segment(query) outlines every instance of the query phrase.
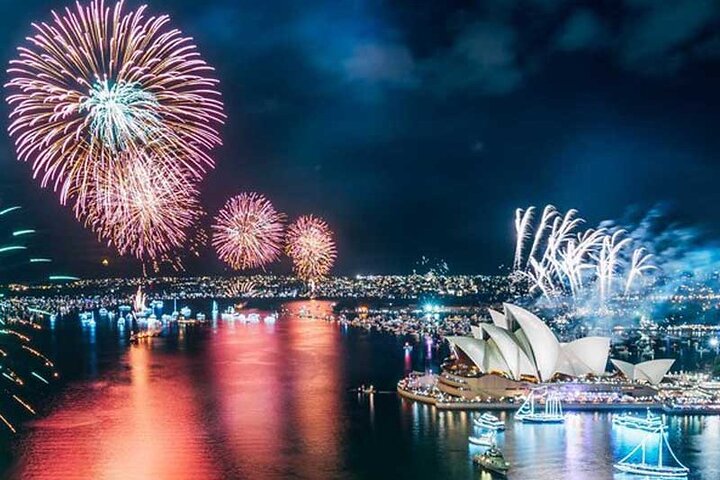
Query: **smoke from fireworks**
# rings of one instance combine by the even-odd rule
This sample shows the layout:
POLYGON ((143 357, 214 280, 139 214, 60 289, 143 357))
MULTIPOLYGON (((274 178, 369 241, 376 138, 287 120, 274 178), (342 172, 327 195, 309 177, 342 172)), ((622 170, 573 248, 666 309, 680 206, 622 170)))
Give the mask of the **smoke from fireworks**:
POLYGON ((271 202, 263 196, 256 193, 243 193, 230 199, 219 212, 212 227, 213 233, 212 243, 215 248, 220 259, 236 270, 262 267, 278 259, 282 250, 285 216, 275 210, 271 202))
POLYGON ((145 17, 145 6, 124 13, 122 1, 106 8, 104 0, 92 0, 89 4, 55 13, 51 22, 33 24, 36 33, 18 51, 18 58, 10 62, 7 100, 11 108, 9 129, 19 159, 31 163, 34 177, 39 178, 43 187, 50 185, 58 192, 61 203, 74 202, 75 213, 103 239, 116 246, 121 253, 130 253, 144 260, 155 260, 185 240, 182 231, 196 215, 195 186, 213 162, 209 152, 221 143, 217 128, 224 119, 223 107, 217 87, 218 81, 210 76, 213 69, 203 61, 191 39, 168 27, 169 16, 145 17), (149 235, 149 228, 158 228, 159 235, 149 235), (157 215, 161 208, 167 218, 157 215), (146 187, 161 189, 158 194, 146 187))
POLYGON ((309 282, 315 282, 328 274, 336 258, 336 248, 332 236, 332 232, 323 220, 308 214, 299 218, 287 228, 286 252, 293 262, 293 270, 298 277, 309 282))
POLYGON ((631 293, 639 279, 655 267, 652 262, 652 257, 643 246, 634 246, 634 241, 623 229, 604 227, 593 229, 579 230, 584 221, 577 216, 577 211, 571 209, 563 215, 549 204, 543 210, 542 215, 533 232, 532 216, 535 208, 518 209, 515 216, 516 246, 513 265, 515 273, 530 280, 531 293, 537 291, 546 299, 569 297, 574 300, 585 295, 596 296, 603 304, 611 295, 631 293))

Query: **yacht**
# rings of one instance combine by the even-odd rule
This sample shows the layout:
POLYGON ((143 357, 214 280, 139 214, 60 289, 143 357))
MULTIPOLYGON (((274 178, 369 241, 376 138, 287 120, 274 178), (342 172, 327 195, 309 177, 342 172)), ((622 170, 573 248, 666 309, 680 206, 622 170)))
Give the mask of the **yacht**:
POLYGON ((474 417, 474 424, 477 426, 493 430, 504 430, 505 426, 504 422, 499 419, 495 416, 489 413, 484 413, 478 417, 474 417))
POLYGON ((645 416, 637 416, 627 413, 621 415, 613 416, 613 425, 626 427, 627 428, 636 429, 651 432, 656 431, 662 424, 662 420, 661 416, 653 414, 648 408, 645 416))
POLYGON ((468 438, 469 442, 475 445, 486 446, 490 446, 494 445, 495 441, 495 435, 494 431, 489 431, 491 432, 484 433, 479 436, 471 436, 468 438))

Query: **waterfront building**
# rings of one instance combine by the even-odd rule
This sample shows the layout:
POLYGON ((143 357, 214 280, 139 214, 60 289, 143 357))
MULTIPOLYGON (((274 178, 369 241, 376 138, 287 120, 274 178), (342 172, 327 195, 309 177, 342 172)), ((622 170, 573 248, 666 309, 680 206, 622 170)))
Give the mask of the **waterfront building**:
POLYGON ((616 377, 606 373, 611 338, 595 336, 586 337, 567 343, 561 343, 545 322, 532 313, 516 305, 504 304, 504 313, 489 309, 492 322, 471 327, 472 336, 446 336, 451 348, 451 359, 443 365, 443 372, 438 378, 438 389, 445 394, 466 399, 484 398, 505 399, 522 395, 538 384, 554 382, 562 390, 571 390, 575 395, 591 394, 601 399, 605 392, 608 398, 627 397, 651 397, 657 393, 653 387, 659 383, 672 365, 673 360, 657 360, 634 365, 613 360, 618 369, 629 381, 618 382, 616 377))

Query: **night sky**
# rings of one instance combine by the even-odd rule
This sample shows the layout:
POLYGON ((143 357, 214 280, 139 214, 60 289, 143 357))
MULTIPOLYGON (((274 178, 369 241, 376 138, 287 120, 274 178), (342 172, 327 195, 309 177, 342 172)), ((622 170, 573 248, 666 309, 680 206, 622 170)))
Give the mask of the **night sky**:
MULTIPOLYGON (((720 2, 708 0, 639 0, 575 2, 545 0, 462 2, 442 1, 150 0, 150 13, 170 13, 174 26, 193 37, 205 59, 216 68, 229 119, 223 130, 224 146, 215 152, 217 167, 202 184, 204 206, 213 214, 228 196, 247 190, 261 192, 292 217, 311 212, 326 218, 336 231, 339 253, 335 274, 408 273, 421 255, 444 258, 456 273, 495 273, 512 259, 514 208, 552 203, 563 209, 575 207, 592 223, 621 217, 629 207, 650 208, 659 202, 671 202, 678 219, 702 226, 720 237, 720 108, 720 2)), ((139 271, 137 262, 118 259, 77 223, 69 209, 60 207, 52 191, 43 191, 30 177, 30 167, 17 161, 7 135, 0 136, 1 204, 20 203, 26 207, 22 223, 40 228, 46 251, 57 259, 56 270, 81 275, 107 275, 139 271), (103 270, 99 259, 109 255, 112 266, 103 270)), ((70 1, 0 0, 0 43, 3 63, 10 60, 35 21, 49 19, 49 9, 63 7, 70 1)), ((210 250, 188 267, 191 273, 224 271, 210 250)), ((290 268, 284 262, 271 270, 286 273, 290 268)), ((7 118, 8 107, 3 103, 0 117, 7 118)))

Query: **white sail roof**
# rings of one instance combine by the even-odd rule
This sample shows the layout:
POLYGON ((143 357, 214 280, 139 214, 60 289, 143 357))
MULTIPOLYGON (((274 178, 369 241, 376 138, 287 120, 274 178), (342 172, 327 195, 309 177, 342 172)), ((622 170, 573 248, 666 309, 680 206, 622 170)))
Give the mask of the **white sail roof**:
POLYGON ((605 372, 608 357, 610 348, 610 338, 593 336, 594 337, 585 337, 561 346, 561 356, 565 363, 569 365, 572 372, 562 371, 559 365, 557 370, 571 375, 578 376, 590 374, 599 375, 605 372))
POLYGON ((505 304, 506 312, 509 312, 523 331, 531 347, 536 367, 542 381, 547 381, 553 376, 558 361, 560 350, 560 344, 548 326, 536 316, 530 312, 519 307, 509 304, 505 304))
POLYGON ((631 363, 624 361, 615 359, 611 359, 611 363, 629 380, 634 380, 635 376, 634 371, 635 366, 631 363))
POLYGON ((650 384, 655 385, 659 384, 675 362, 675 359, 660 359, 643 362, 635 365, 636 380, 647 380, 650 384))
POLYGON ((496 344, 508 368, 510 374, 513 379, 519 379, 521 375, 530 375, 537 376, 537 373, 532 362, 520 347, 512 334, 506 330, 498 327, 495 325, 483 324, 482 327, 496 344))
POLYGON ((451 337, 446 337, 449 342, 468 356, 473 363, 482 371, 486 371, 484 369, 486 350, 486 344, 483 340, 479 340, 471 337, 459 336, 449 336, 451 337))
POLYGON ((504 314, 492 309, 488 308, 488 311, 491 317, 493 324, 498 327, 509 331, 509 322, 504 314))
POLYGON ((509 367, 496 343, 491 339, 486 342, 486 351, 484 369, 487 372, 502 372, 509 376, 511 375, 509 367))
POLYGON ((482 327, 476 326, 472 325, 474 326, 470 326, 471 333, 474 338, 479 339, 483 339, 482 327))
MULTIPOLYGON (((481 326, 471 326, 472 337, 452 336, 446 338, 455 348, 461 350, 482 372, 499 371, 510 378, 517 379, 524 375, 532 375, 543 381, 549 381, 555 373, 563 373, 573 376, 580 376, 590 374, 600 375, 604 373, 609 351, 610 339, 606 337, 587 337, 561 345, 548 326, 539 318, 525 309, 509 304, 504 304, 505 315, 489 309, 494 324, 481 324, 481 326), (514 332, 508 327, 518 327, 514 332)), ((613 360, 613 363, 631 379, 640 378, 651 383, 660 381, 670 367, 662 363, 656 364, 649 362, 638 365, 639 369, 629 363, 613 360)))
POLYGON ((647 361, 636 364, 614 359, 610 360, 624 375, 628 379, 634 381, 644 381, 654 385, 659 384, 675 362, 675 359, 662 359, 647 361))

